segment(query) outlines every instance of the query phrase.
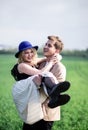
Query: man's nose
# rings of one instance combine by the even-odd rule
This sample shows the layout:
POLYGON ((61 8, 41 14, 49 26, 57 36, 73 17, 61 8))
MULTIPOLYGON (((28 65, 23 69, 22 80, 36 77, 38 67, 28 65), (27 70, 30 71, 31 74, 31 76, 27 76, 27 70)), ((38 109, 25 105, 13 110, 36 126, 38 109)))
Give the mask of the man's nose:
POLYGON ((44 48, 48 48, 48 45, 45 45, 44 48))

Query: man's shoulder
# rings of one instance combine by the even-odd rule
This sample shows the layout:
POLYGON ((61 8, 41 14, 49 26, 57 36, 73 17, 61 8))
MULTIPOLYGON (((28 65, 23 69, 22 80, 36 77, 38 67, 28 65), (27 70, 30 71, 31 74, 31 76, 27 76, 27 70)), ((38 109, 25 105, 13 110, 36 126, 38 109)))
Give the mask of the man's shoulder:
POLYGON ((53 66, 56 68, 66 68, 64 64, 62 62, 58 62, 53 66))

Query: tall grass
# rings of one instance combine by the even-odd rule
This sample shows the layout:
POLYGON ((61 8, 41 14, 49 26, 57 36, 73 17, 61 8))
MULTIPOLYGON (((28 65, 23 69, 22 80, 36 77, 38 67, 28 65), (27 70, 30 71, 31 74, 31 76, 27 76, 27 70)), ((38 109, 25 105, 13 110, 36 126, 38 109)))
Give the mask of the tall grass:
POLYGON ((10 71, 13 65, 15 64, 16 60, 14 57, 15 56, 9 55, 0 55, 0 130, 21 130, 22 124, 22 123, 18 115, 14 104, 12 99, 12 95, 11 92, 13 83, 15 82, 13 78, 10 73, 10 71))
POLYGON ((87 102, 88 96, 88 68, 87 70, 88 66, 88 61, 84 59, 80 58, 82 59, 75 58, 73 59, 65 59, 64 62, 65 66, 66 64, 67 72, 67 81, 68 79, 71 83, 71 87, 68 91, 67 93, 71 96, 71 100, 68 104, 61 107, 61 120, 59 122, 55 122, 53 129, 54 130, 87 130, 88 128, 88 122, 87 124, 88 118, 88 100, 87 102))
MULTIPOLYGON (((54 123, 53 130, 87 130, 88 128, 88 103, 87 99, 88 97, 88 89, 87 84, 88 86, 88 61, 84 59, 74 58, 64 58, 64 60, 62 61, 65 65, 67 69, 67 79, 65 80, 69 80, 71 83, 71 88, 65 93, 68 93, 71 97, 71 99, 69 103, 63 106, 61 106, 61 120, 59 121, 55 121, 54 123)), ((16 60, 13 55, 0 55, 0 130, 21 130, 22 128, 22 122, 20 118, 19 117, 12 99, 11 91, 13 83, 15 82, 13 78, 10 73, 11 68, 12 68, 16 61, 16 60)))

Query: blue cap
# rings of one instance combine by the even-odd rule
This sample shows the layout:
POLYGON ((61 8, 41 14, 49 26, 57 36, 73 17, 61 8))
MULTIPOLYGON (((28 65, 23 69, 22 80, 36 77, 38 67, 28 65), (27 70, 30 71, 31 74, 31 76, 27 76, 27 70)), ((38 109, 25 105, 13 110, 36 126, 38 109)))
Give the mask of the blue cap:
POLYGON ((19 44, 18 51, 15 55, 15 56, 17 59, 21 51, 28 49, 35 48, 37 50, 38 50, 38 46, 31 46, 33 45, 29 42, 27 41, 23 41, 19 44))

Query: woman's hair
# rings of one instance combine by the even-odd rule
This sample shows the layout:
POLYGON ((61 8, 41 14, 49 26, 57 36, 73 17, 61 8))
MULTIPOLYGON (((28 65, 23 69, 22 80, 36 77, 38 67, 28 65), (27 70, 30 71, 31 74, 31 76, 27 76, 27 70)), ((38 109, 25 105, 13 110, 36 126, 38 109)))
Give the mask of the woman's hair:
MULTIPOLYGON (((31 50, 32 50, 34 54, 33 58, 32 58, 30 63, 29 64, 33 66, 37 65, 37 61, 36 60, 37 56, 37 52, 35 48, 31 48, 31 50)), ((18 59, 18 63, 23 63, 24 62, 22 56, 23 51, 21 52, 20 53, 18 59)))
POLYGON ((54 41, 54 44, 55 48, 60 50, 60 53, 63 49, 64 45, 58 36, 48 36, 48 39, 54 41))

